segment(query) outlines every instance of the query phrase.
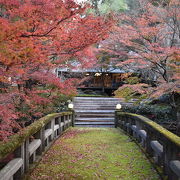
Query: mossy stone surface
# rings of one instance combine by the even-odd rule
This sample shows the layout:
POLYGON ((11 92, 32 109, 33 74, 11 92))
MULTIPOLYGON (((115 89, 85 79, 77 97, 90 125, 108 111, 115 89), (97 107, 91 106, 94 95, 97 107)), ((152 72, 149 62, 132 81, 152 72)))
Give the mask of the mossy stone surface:
POLYGON ((168 139, 169 140, 175 144, 180 147, 180 137, 176 135, 164 128, 160 125, 153 121, 147 118, 140 115, 129 113, 121 112, 117 112, 117 115, 126 116, 132 117, 133 118, 137 118, 145 124, 146 124, 152 127, 153 128, 168 139))
POLYGON ((19 147, 20 147, 23 142, 29 137, 37 132, 49 122, 54 118, 65 115, 69 115, 73 113, 71 112, 61 112, 63 113, 58 113, 50 114, 46 116, 41 118, 33 123, 29 126, 23 129, 19 132, 16 134, 11 136, 7 142, 0 142, 0 159, 4 159, 8 155, 18 148, 19 147))

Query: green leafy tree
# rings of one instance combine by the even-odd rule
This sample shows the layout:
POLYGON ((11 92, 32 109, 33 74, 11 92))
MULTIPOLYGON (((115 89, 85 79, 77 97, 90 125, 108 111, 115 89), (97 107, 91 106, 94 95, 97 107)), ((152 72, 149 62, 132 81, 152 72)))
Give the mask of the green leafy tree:
POLYGON ((90 0, 91 5, 92 3, 93 9, 91 9, 91 12, 93 12, 97 14, 98 15, 103 14, 107 14, 111 12, 118 12, 123 11, 128 8, 127 4, 125 0, 90 0))

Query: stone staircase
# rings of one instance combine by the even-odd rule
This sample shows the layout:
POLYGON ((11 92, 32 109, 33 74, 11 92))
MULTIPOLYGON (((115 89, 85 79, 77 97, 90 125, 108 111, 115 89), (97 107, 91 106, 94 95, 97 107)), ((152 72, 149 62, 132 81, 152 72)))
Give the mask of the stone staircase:
POLYGON ((122 104, 123 103, 123 99, 115 98, 94 97, 75 97, 73 101, 74 105, 75 115, 75 126, 90 127, 114 127, 114 113, 116 106, 116 104, 120 103, 122 104))

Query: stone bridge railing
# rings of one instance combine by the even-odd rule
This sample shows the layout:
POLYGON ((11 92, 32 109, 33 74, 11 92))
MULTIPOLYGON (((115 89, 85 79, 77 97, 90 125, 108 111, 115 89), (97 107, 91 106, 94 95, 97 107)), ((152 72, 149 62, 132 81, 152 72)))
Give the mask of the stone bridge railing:
POLYGON ((72 112, 64 112, 58 113, 48 115, 38 120, 22 130, 22 131, 12 136, 8 142, 0 142, 0 163, 3 167, 0 171, 0 180, 20 180, 24 174, 24 173, 28 171, 33 162, 37 161, 46 150, 51 146, 52 142, 60 136, 64 130, 66 130, 69 126, 73 125, 74 120, 74 116, 72 112))
POLYGON ((116 111, 115 114, 115 127, 119 127, 126 131, 129 135, 134 137, 142 146, 145 151, 149 154, 149 157, 152 157, 157 165, 161 167, 162 167, 165 178, 171 180, 179 180, 180 178, 180 137, 177 136, 156 123, 142 116, 134 114, 122 112, 120 111, 116 111))

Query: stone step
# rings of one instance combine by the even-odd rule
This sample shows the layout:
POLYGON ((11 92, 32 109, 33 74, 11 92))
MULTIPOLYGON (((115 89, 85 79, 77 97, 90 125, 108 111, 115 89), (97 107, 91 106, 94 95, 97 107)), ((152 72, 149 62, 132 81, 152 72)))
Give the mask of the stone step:
MULTIPOLYGON (((114 106, 119 103, 109 103, 105 102, 101 103, 93 103, 95 102, 91 103, 93 102, 89 103, 83 103, 85 102, 81 103, 74 103, 74 105, 78 105, 89 106, 89 105, 94 106, 101 106, 99 105, 103 106, 101 105, 108 106, 114 106)), ((121 104, 122 104, 122 103, 121 102, 121 104)), ((123 104, 124 104, 124 103, 123 102, 123 104)))
POLYGON ((80 102, 76 103, 73 103, 75 107, 76 106, 80 106, 78 105, 82 106, 80 105, 85 106, 93 105, 92 106, 94 105, 99 106, 99 105, 112 106, 114 105, 115 106, 118 104, 126 105, 126 104, 130 105, 128 104, 133 104, 135 103, 127 102, 118 102, 114 103, 102 102, 95 102, 97 103, 93 102, 80 102))
POLYGON ((124 98, 115 98, 111 97, 113 98, 107 97, 74 97, 74 100, 105 100, 103 99, 110 100, 124 100, 124 98))
POLYGON ((109 105, 120 103, 124 103, 125 102, 117 101, 112 102, 102 101, 85 101, 81 102, 83 101, 79 101, 77 102, 73 101, 74 104, 104 104, 105 103, 109 105))
POLYGON ((107 98, 105 99, 74 99, 75 102, 84 101, 84 102, 89 101, 87 102, 93 101, 97 102, 98 101, 103 101, 110 102, 114 102, 119 101, 123 102, 126 100, 118 99, 114 98, 114 99, 107 98))
POLYGON ((75 111, 84 110, 90 110, 88 111, 93 110, 115 110, 115 107, 86 107, 82 106, 84 107, 78 107, 74 108, 75 111))
MULTIPOLYGON (((88 98, 80 99, 74 98, 74 100, 72 101, 77 102, 126 102, 125 99, 119 98, 98 98, 86 99, 88 98)), ((135 102, 138 100, 136 99, 133 99, 129 100, 129 102, 135 102)))
POLYGON ((87 106, 75 106, 74 110, 75 109, 82 108, 111 108, 115 109, 117 107, 115 105, 111 106, 106 106, 100 105, 102 106, 96 105, 92 105, 94 106, 85 105, 87 106))
POLYGON ((118 100, 74 100, 75 103, 80 102, 107 102, 111 103, 118 102, 124 102, 126 101, 118 100))
POLYGON ((89 118, 92 114, 92 117, 107 117, 105 116, 110 117, 114 117, 115 116, 114 113, 94 113, 88 112, 90 113, 75 113, 76 117, 85 117, 89 118))
POLYGON ((115 108, 117 104, 126 105, 124 103, 122 104, 123 103, 111 104, 107 104, 103 103, 105 104, 74 104, 74 108, 83 107, 111 107, 115 108))
POLYGON ((100 128, 114 128, 116 126, 114 125, 74 125, 77 127, 86 127, 89 128, 87 127, 100 128))
POLYGON ((98 118, 94 118, 90 117, 91 118, 78 118, 74 119, 76 120, 76 122, 84 121, 87 122, 85 121, 92 122, 110 122, 110 121, 114 122, 114 118, 106 118, 108 117, 102 118, 103 117, 98 118))
POLYGON ((73 101, 74 105, 75 115, 75 126, 90 127, 114 127, 114 123, 115 109, 117 104, 122 104, 123 99, 114 98, 90 97, 75 97, 73 101))
POLYGON ((82 101, 84 102, 80 101, 73 101, 75 105, 76 104, 101 104, 105 103, 108 104, 112 104, 123 103, 125 102, 119 101, 115 101, 111 102, 109 101, 110 102, 104 101, 82 101))
MULTIPOLYGON (((112 106, 118 104, 116 103, 109 103, 105 102, 101 103, 95 102, 97 103, 93 102, 89 103, 83 102, 79 103, 81 102, 77 103, 74 103, 74 105, 85 105, 86 106, 90 105, 94 105, 98 106, 99 105, 112 106)), ((118 103, 119 103, 119 102, 118 101, 118 103)), ((121 102, 121 104, 122 104, 122 103, 121 102)))
MULTIPOLYGON (((78 99, 85 100, 105 100, 103 99, 110 100, 119 100, 124 101, 125 99, 124 98, 110 97, 74 97, 74 100, 80 100, 78 99)), ((131 99, 132 101, 136 101, 138 99, 131 99)))
POLYGON ((75 122, 75 125, 114 125, 114 122, 75 122))
POLYGON ((80 118, 113 118, 116 117, 112 114, 102 114, 104 115, 100 114, 77 114, 75 119, 80 118))
MULTIPOLYGON (((74 108, 83 107, 111 107, 115 108, 118 103, 116 104, 74 104, 74 108)), ((122 103, 121 102, 121 104, 122 104, 122 103)))
POLYGON ((114 110, 76 110, 76 113, 102 113, 100 114, 107 113, 114 113, 114 110))

